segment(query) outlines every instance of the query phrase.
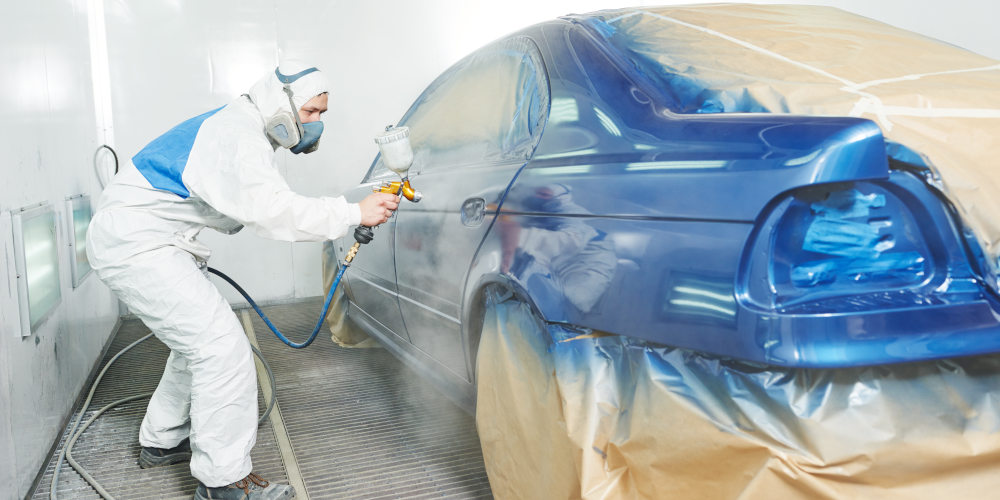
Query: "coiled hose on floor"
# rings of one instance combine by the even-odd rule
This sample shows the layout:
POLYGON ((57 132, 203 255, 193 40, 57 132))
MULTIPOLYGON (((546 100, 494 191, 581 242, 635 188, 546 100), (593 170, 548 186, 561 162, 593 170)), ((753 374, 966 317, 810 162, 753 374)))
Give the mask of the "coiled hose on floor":
MULTIPOLYGON (((80 422, 89 407, 97 388, 106 372, 117 359, 137 345, 154 335, 150 333, 125 347, 109 360, 98 374, 71 430, 66 445, 60 453, 55 466, 50 487, 50 499, 56 500, 59 475, 63 458, 67 461, 79 475, 92 486, 103 499, 115 500, 72 456, 72 448, 84 431, 101 415, 113 407, 135 400, 150 397, 153 393, 148 393, 127 397, 111 403, 100 409, 80 427, 80 422)), ((248 302, 278 339, 292 348, 304 348, 311 344, 316 338, 328 311, 330 303, 348 265, 342 265, 328 291, 321 314, 313 331, 305 342, 297 343, 290 340, 278 330, 244 289, 222 272, 209 267, 207 271, 218 276, 234 287, 248 302)), ((252 350, 264 367, 272 388, 272 395, 265 411, 258 421, 258 426, 268 418, 276 401, 276 387, 273 372, 260 351, 251 344, 252 350)))

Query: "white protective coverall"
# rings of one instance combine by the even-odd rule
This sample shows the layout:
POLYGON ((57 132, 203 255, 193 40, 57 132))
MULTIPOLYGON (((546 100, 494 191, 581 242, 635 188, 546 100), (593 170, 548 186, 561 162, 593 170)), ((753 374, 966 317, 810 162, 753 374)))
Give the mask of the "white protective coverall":
MULTIPOLYGON (((360 207, 341 198, 307 197, 293 193, 274 165, 275 147, 264 133, 266 119, 279 111, 293 111, 273 70, 244 95, 220 109, 186 121, 147 145, 105 188, 89 229, 87 241, 88 259, 98 275, 171 351, 161 380, 149 403, 139 436, 141 446, 169 449, 190 436, 192 475, 208 487, 220 487, 242 479, 251 472, 250 452, 255 442, 257 427, 257 387, 251 347, 234 312, 202 270, 210 252, 195 237, 206 226, 231 235, 247 225, 262 236, 283 241, 319 241, 339 238, 361 221, 360 207)), ((297 109, 313 97, 330 90, 322 72, 312 72, 291 83, 297 109)), ((279 69, 287 76, 306 69, 304 65, 283 62, 279 69)))

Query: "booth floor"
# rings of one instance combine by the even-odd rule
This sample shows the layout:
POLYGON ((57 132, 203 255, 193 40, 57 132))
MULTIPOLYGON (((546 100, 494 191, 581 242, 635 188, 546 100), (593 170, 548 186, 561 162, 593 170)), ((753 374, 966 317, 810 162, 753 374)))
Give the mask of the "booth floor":
MULTIPOLYGON (((252 339, 256 341, 274 373, 278 404, 269 419, 259 427, 257 443, 252 454, 255 471, 265 479, 295 485, 299 499, 394 498, 492 498, 473 417, 461 410, 383 349, 345 349, 332 342, 325 326, 314 343, 305 349, 291 349, 279 341, 251 309, 236 311, 252 339)), ((72 455, 115 499, 190 499, 197 485, 186 463, 146 470, 138 468, 138 430, 148 399, 144 398, 120 405, 102 415, 73 446, 72 455)), ((83 421, 108 404, 131 395, 152 392, 160 378, 169 350, 153 337, 124 354, 104 376, 83 421)), ((313 329, 323 301, 311 300, 262 308, 277 328, 294 341, 303 341, 313 329)), ((59 499, 97 499, 100 495, 63 460, 57 490, 59 499)), ((124 319, 101 366, 126 346, 150 332, 137 318, 124 319)), ((75 412, 32 497, 39 500, 49 498, 54 466, 76 416, 75 412)), ((261 413, 270 390, 266 375, 259 369, 261 413)))

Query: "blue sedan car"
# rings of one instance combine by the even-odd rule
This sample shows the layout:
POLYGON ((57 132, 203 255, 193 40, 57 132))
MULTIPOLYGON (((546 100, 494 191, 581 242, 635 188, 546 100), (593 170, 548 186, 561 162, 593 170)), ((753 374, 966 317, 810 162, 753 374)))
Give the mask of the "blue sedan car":
MULTIPOLYGON (((915 126, 882 81, 920 81, 922 59, 995 68, 997 62, 833 8, 716 5, 654 9, 638 8, 569 16, 524 29, 472 53, 437 78, 402 117, 416 152, 408 180, 424 194, 418 204, 405 201, 345 274, 343 313, 471 411, 475 409, 492 485, 497 496, 553 498, 676 495, 702 497, 866 496, 899 486, 877 467, 910 467, 899 476, 932 482, 943 489, 898 487, 903 497, 996 489, 996 480, 977 476, 973 465, 961 481, 948 471, 973 434, 987 455, 998 457, 995 400, 1000 374, 1000 303, 987 226, 965 209, 936 144, 912 139, 915 126), (891 75, 843 76, 847 69, 882 69, 891 75), (692 443, 717 443, 718 456, 692 443), (981 378, 956 382, 967 371, 981 378)), ((356 199, 398 177, 378 160, 350 196, 356 199)), ((998 71, 978 73, 994 95, 998 71)), ((332 244, 341 258, 353 241, 348 238, 332 244)), ((950 119, 929 114, 925 123, 950 119)))

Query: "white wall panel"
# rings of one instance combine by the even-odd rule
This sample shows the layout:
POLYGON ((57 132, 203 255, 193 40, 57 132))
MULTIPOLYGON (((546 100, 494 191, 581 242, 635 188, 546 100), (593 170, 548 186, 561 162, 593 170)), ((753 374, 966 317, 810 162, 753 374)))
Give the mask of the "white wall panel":
MULTIPOLYGON (((114 118, 119 156, 125 163, 151 140, 183 120, 226 104, 247 91, 252 84, 267 71, 274 68, 277 58, 275 5, 272 1, 154 2, 109 1, 105 4, 114 118)), ((227 237, 208 229, 199 238, 214 250, 210 265, 233 277, 248 290, 253 290, 255 300, 266 301, 292 298, 294 294, 291 244, 264 240, 245 230, 235 237, 227 237)), ((227 299, 235 304, 245 301, 224 282, 216 280, 227 299)))
MULTIPOLYGON (((12 403, 10 389, 13 383, 6 354, 12 349, 8 346, 20 335, 20 319, 16 312, 16 285, 9 279, 0 285, 0 484, 10 485, 12 492, 17 490, 17 466, 12 417, 12 403)), ((4 255, 4 260, 0 262, 0 274, 11 276, 13 272, 13 240, 9 237, 1 237, 12 231, 9 213, 0 212, 0 255, 4 255)), ((0 498, 13 498, 13 493, 9 495, 0 495, 0 498)))
MULTIPOLYGON (((0 144, 4 182, 0 184, 0 211, 5 212, 35 203, 48 202, 58 211, 61 243, 66 243, 64 198, 76 194, 98 195, 99 187, 93 168, 93 154, 98 145, 89 57, 87 1, 44 0, 6 4, 0 34, 0 54, 6 66, 0 77, 0 144)), ((88 278, 74 291, 69 274, 69 246, 62 244, 59 249, 62 300, 55 312, 31 335, 22 339, 14 333, 17 320, 17 295, 9 292, 13 278, 6 273, 11 255, 6 250, 0 256, 5 278, 0 295, 0 315, 4 323, 0 340, 0 404, 4 410, 0 422, 0 498, 21 498, 27 493, 48 452, 117 320, 117 305, 111 293, 94 278, 88 278)), ((11 238, 10 227, 0 228, 0 240, 5 248, 11 238)))

